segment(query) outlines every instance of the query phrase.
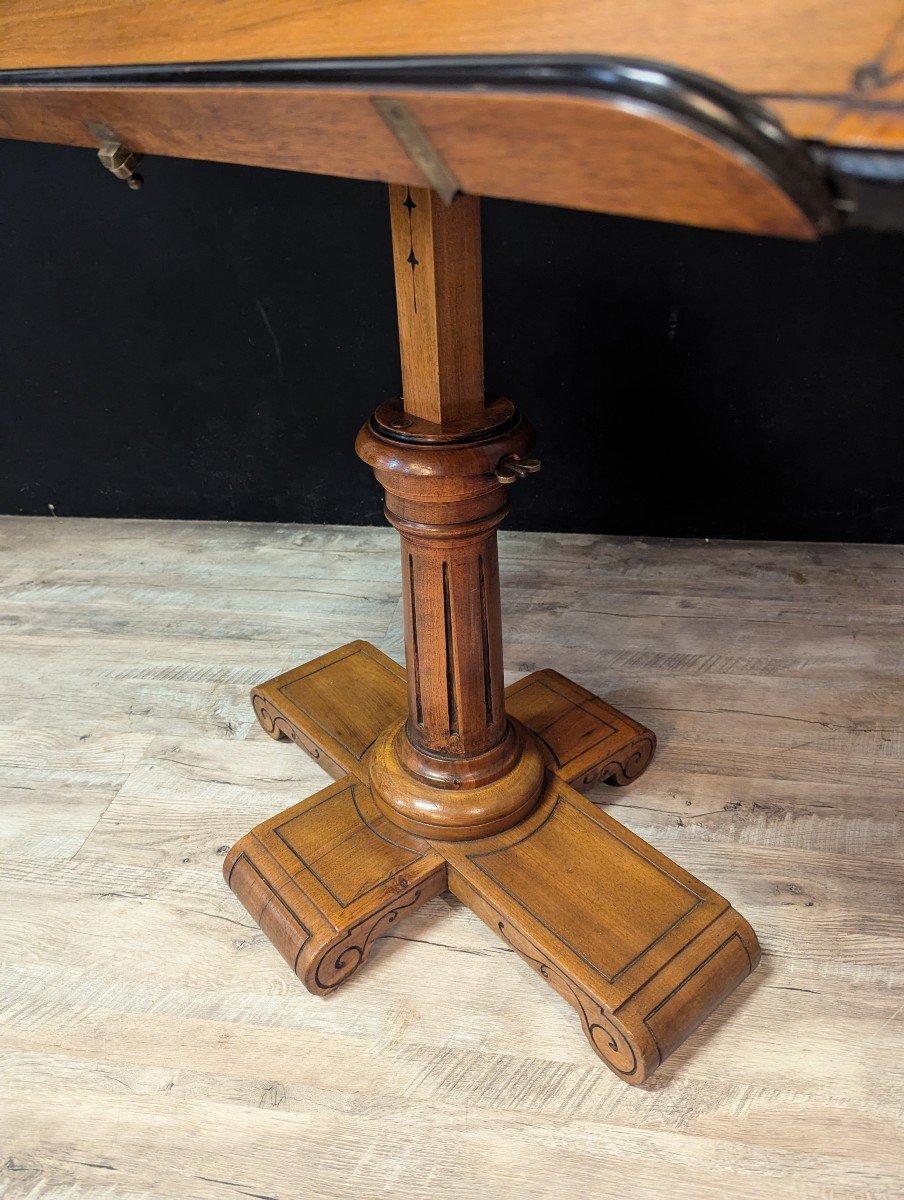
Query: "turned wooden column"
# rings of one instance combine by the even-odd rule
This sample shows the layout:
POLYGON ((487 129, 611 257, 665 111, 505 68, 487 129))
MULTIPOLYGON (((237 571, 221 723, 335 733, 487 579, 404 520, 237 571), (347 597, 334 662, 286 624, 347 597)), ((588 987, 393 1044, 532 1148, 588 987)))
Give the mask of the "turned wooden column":
MULTIPOLYGON (((507 734, 502 669, 502 636, 495 529, 508 507, 493 492, 444 505, 441 520, 431 520, 430 502, 413 501, 396 492, 387 492, 386 514, 401 535, 403 590, 406 612, 406 655, 409 667, 409 718, 406 731, 413 746, 427 755, 457 758, 470 764, 494 751, 507 734)), ((454 779, 457 774, 474 771, 454 764, 437 772, 438 777, 454 779)))
POLYGON ((536 800, 543 777, 539 753, 531 737, 505 713, 501 621, 496 530, 508 509, 507 478, 514 478, 534 441, 533 430, 508 401, 484 396, 480 264, 479 200, 461 195, 448 207, 430 190, 391 186, 390 198, 403 382, 403 398, 383 405, 359 435, 357 451, 373 468, 386 493, 385 513, 401 536, 409 711, 404 725, 387 731, 373 751, 372 777, 377 795, 410 830, 436 837, 473 837, 476 829, 493 833, 522 818, 536 800))

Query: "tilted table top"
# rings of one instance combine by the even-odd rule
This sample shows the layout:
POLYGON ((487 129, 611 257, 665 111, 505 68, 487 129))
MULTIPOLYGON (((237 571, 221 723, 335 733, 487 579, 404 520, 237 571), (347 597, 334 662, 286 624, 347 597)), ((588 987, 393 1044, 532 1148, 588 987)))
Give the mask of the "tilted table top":
POLYGON ((0 9, 0 137, 93 146, 112 136, 133 151, 258 165, 409 184, 748 232, 810 239, 844 222, 898 225, 902 206, 887 185, 904 177, 904 8, 899 0, 871 0, 853 7, 826 0, 799 6, 776 0, 750 5, 710 0, 676 6, 672 0, 527 0, 504 6, 489 0, 426 0, 403 6, 384 0, 298 3, 293 0, 200 0, 188 7, 173 0, 138 6, 118 0, 8 0, 0 9))

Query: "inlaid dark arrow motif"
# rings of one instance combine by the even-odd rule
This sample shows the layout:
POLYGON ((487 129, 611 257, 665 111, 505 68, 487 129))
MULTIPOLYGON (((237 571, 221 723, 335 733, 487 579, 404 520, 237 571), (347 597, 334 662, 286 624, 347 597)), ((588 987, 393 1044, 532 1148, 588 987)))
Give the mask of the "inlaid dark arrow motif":
POLYGON ((414 311, 418 312, 416 285, 416 268, 420 261, 415 254, 413 243, 413 229, 412 212, 417 206, 411 195, 410 187, 409 187, 403 204, 406 208, 408 212, 409 228, 410 251, 406 261, 411 265, 412 275, 413 305, 414 311))

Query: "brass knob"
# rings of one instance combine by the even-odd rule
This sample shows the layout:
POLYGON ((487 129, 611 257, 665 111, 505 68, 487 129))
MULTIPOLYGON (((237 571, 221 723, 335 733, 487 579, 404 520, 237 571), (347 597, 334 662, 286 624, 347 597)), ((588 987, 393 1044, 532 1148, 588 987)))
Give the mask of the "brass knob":
POLYGON ((134 170, 144 155, 133 152, 121 143, 117 142, 105 142, 98 151, 98 157, 105 168, 118 178, 123 180, 131 190, 139 190, 143 183, 143 177, 134 170))
POLYGON ((540 470, 541 464, 539 460, 532 458, 521 459, 513 455, 508 455, 501 459, 495 471, 495 476, 500 483, 510 484, 529 475, 534 474, 540 470))

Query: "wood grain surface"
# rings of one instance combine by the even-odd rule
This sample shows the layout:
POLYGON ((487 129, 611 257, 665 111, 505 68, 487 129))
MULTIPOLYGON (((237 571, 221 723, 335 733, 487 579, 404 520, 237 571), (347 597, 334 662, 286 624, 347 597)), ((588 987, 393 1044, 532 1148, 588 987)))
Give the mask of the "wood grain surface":
POLYGON ((895 56, 901 46, 901 0, 867 0, 856 6, 827 0, 791 5, 784 0, 763 0, 755 5, 736 0, 703 0, 676 5, 673 0, 523 0, 503 6, 492 0, 417 0, 402 14, 394 0, 306 0, 260 0, 251 11, 245 0, 195 0, 190 21, 180 0, 158 0, 152 5, 134 5, 117 0, 6 0, 0 13, 0 69, 45 66, 222 61, 230 60, 471 54, 588 53, 636 56, 670 62, 719 78, 736 89, 751 92, 840 93, 852 87, 852 72, 860 65, 895 56))
POLYGON ((395 285, 400 342, 404 407, 409 415, 436 423, 483 417, 485 405, 484 384, 480 201, 478 196, 458 195, 449 206, 432 190, 396 184, 389 189, 395 285))
POLYGON ((903 137, 902 106, 904 99, 904 11, 900 0, 868 0, 852 6, 828 0, 796 4, 773 0, 753 4, 732 0, 702 0, 678 5, 672 0, 524 0, 504 6, 491 0, 417 0, 401 10, 395 0, 307 0, 262 0, 250 11, 246 0, 196 0, 187 21, 182 0, 158 0, 152 5, 111 0, 8 0, 0 8, 0 70, 38 67, 434 55, 568 54, 637 57, 673 64, 713 78, 768 104, 794 135, 836 144, 901 147, 903 137))
MULTIPOLYGON (((813 224, 776 181, 750 157, 676 121, 581 95, 486 94, 380 89, 380 98, 403 100, 465 192, 733 230, 807 239, 814 236, 813 224)), ((252 87, 80 87, 0 87, 0 137, 97 146, 90 124, 106 124, 132 149, 144 154, 196 158, 415 185, 426 182, 372 104, 376 94, 365 89, 252 87)), ((479 251, 450 282, 466 289, 469 265, 479 264, 479 251)), ((434 218, 434 239, 442 239, 442 216, 434 218)), ((467 230, 451 227, 445 235, 465 237, 467 230)), ((419 223, 428 216, 424 209, 414 214, 419 223)))
POLYGON ((900 1195, 902 925, 900 811, 904 791, 901 550, 893 547, 677 542, 506 532, 499 537, 509 678, 550 664, 658 730, 659 752, 633 788, 591 791, 619 820, 726 895, 757 929, 765 953, 759 970, 645 1087, 628 1090, 588 1054, 571 1012, 464 905, 441 895, 378 945, 366 971, 325 1001, 307 995, 221 882, 222 855, 247 828, 329 784, 323 772, 290 744, 275 745, 259 727, 246 697, 250 685, 360 636, 400 659, 403 634, 396 534, 388 530, 7 518, 0 523, 3 638, 0 987, 0 1194, 19 1200, 122 1198, 474 1197, 885 1198, 900 1195))

